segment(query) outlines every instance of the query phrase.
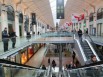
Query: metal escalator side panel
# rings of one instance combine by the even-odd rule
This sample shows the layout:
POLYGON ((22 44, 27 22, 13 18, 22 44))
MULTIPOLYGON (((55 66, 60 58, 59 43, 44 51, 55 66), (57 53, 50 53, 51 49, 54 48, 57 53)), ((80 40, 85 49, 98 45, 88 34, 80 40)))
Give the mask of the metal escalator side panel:
POLYGON ((90 42, 86 39, 84 39, 87 43, 91 49, 94 55, 96 56, 98 62, 99 60, 100 62, 100 59, 97 54, 90 42))
POLYGON ((86 56, 82 47, 79 41, 80 40, 75 39, 75 46, 74 46, 77 52, 76 51, 77 55, 77 57, 81 60, 79 61, 84 61, 80 63, 82 63, 83 66, 87 60, 86 56))

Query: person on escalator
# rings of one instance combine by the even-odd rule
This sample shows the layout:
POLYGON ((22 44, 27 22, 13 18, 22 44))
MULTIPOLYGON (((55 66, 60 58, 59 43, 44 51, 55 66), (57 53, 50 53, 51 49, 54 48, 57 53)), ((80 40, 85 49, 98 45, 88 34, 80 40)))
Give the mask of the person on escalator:
POLYGON ((79 29, 78 34, 80 42, 82 42, 82 31, 83 30, 79 29))
POLYGON ((86 66, 88 64, 96 63, 97 61, 96 56, 95 55, 91 55, 91 59, 86 62, 86 66))
POLYGON ((46 70, 46 68, 44 64, 42 67, 43 70, 46 70))
MULTIPOLYGON (((92 77, 95 75, 95 77, 99 77, 100 72, 98 66, 94 66, 96 67, 89 67, 85 69, 86 71, 86 75, 92 77)), ((96 56, 95 55, 91 55, 91 59, 86 62, 86 65, 96 63, 97 61, 96 56)))

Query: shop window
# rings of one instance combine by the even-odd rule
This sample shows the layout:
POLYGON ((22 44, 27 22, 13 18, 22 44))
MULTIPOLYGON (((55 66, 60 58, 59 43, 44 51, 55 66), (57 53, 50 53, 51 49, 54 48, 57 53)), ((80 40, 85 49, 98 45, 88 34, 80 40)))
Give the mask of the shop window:
POLYGON ((28 47, 28 58, 32 57, 34 53, 32 46, 28 47))
POLYGON ((99 8, 97 11, 97 20, 100 19, 102 19, 103 17, 103 8, 99 8))
POLYGON ((89 20, 90 22, 93 21, 93 13, 90 13, 89 20))
POLYGON ((25 64, 27 61, 27 55, 24 53, 22 53, 21 56, 21 64, 25 64))
POLYGON ((23 14, 21 12, 19 15, 19 23, 23 23, 23 14))
POLYGON ((27 54, 27 48, 23 48, 25 49, 21 50, 21 64, 25 64, 26 63, 28 59, 27 54))
POLYGON ((14 17, 15 19, 14 14, 14 8, 11 6, 7 6, 7 14, 8 20, 13 21, 14 21, 14 17))

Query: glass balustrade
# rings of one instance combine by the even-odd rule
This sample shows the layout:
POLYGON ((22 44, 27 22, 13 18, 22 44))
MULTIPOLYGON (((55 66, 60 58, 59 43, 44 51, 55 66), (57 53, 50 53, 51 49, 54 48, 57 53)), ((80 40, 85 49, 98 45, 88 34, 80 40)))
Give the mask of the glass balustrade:
POLYGON ((0 71, 0 77, 45 77, 47 74, 47 70, 38 69, 34 68, 25 67, 21 66, 23 67, 19 66, 11 65, 4 64, 6 65, 1 64, 0 71))
MULTIPOLYGON (((27 36, 23 37, 19 38, 21 37, 16 37, 16 41, 15 48, 12 48, 12 42, 11 38, 6 39, 8 40, 8 51, 21 47, 31 42, 32 42, 41 37, 40 35, 35 35, 37 36, 31 36, 31 38, 27 38, 27 36)), ((4 50, 3 41, 0 41, 0 54, 3 54, 4 52, 4 50)), ((6 50, 5 52, 7 52, 6 50)))
POLYGON ((69 70, 67 71, 70 76, 71 77, 103 77, 103 64, 99 65, 91 66, 80 68, 69 70))

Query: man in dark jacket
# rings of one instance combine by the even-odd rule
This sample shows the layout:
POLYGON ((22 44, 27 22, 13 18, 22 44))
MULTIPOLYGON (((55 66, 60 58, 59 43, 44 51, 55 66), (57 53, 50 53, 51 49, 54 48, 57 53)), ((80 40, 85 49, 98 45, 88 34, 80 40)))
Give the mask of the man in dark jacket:
POLYGON ((80 40, 82 43, 82 31, 83 30, 79 29, 78 34, 80 40))
POLYGON ((16 40, 16 36, 17 38, 15 31, 14 33, 14 29, 10 34, 9 32, 10 39, 11 37, 12 44, 12 48, 15 48, 16 40))
POLYGON ((7 32, 7 28, 5 28, 3 32, 2 30, 2 39, 4 47, 4 52, 8 50, 8 46, 9 36, 7 32))

